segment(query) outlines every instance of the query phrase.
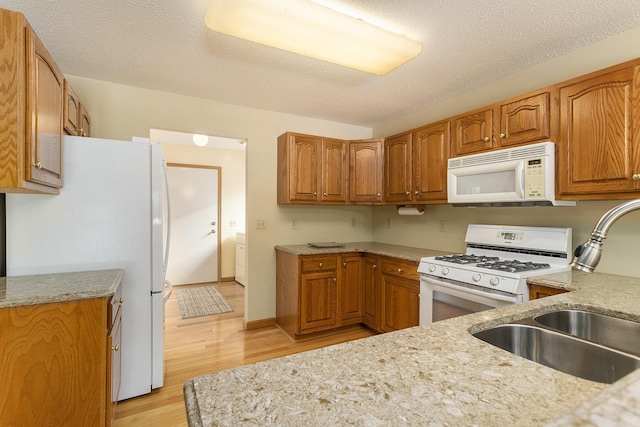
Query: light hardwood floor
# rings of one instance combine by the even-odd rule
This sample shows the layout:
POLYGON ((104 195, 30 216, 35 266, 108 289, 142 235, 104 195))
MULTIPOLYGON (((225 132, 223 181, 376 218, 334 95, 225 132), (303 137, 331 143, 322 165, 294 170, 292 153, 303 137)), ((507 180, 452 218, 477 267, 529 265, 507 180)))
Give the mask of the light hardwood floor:
POLYGON ((294 342, 276 326, 247 331, 243 327, 244 303, 244 288, 233 281, 214 284, 235 311, 229 313, 188 319, 181 318, 175 291, 165 305, 165 330, 164 334, 165 380, 164 386, 147 395, 119 402, 116 408, 114 427, 133 426, 174 427, 187 425, 182 387, 187 380, 195 376, 308 350, 370 336, 372 332, 363 327, 357 326, 323 337, 294 342))

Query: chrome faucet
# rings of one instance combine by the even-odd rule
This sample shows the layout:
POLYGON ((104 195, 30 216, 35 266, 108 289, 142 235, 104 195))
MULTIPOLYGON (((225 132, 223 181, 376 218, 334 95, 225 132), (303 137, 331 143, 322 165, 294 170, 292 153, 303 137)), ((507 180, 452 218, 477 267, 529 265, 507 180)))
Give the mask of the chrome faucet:
POLYGON ((575 268, 589 273, 593 272, 600 259, 602 248, 602 241, 606 238, 608 230, 615 221, 629 212, 640 209, 640 198, 623 203, 612 208, 603 215, 597 223, 591 233, 590 239, 575 249, 571 266, 575 268))

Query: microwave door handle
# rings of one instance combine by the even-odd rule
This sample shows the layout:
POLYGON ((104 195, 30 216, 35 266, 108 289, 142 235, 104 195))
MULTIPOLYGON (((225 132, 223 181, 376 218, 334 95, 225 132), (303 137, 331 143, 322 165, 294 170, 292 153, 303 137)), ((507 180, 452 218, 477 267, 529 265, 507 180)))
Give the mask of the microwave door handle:
POLYGON ((519 188, 516 190, 519 198, 524 199, 525 197, 525 163, 524 161, 520 161, 517 166, 516 169, 516 174, 519 178, 517 184, 519 184, 519 188))

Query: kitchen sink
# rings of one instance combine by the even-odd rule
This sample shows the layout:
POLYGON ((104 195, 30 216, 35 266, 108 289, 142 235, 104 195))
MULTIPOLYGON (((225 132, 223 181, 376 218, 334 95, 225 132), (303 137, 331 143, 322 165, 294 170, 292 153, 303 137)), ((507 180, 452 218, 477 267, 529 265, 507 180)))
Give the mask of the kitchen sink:
POLYGON ((526 324, 504 324, 472 334, 477 338, 514 354, 555 369, 585 379, 610 384, 614 382, 640 367, 640 358, 633 355, 621 352, 596 343, 587 341, 544 328, 526 324))
POLYGON ((533 317, 534 322, 546 327, 577 337, 619 350, 640 357, 640 323, 587 311, 566 309, 556 311, 533 317))

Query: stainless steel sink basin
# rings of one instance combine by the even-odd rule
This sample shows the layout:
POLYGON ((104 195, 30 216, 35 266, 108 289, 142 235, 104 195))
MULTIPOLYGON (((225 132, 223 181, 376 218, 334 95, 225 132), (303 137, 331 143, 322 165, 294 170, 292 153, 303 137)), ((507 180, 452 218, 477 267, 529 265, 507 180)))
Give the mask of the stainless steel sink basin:
POLYGON ((640 357, 640 323, 591 312, 569 309, 556 311, 533 317, 533 320, 541 325, 590 341, 625 352, 627 352, 640 357))
POLYGON ((525 324, 506 324, 472 334, 479 339, 519 356, 572 375, 589 380, 610 384, 614 382, 640 367, 640 358, 593 343, 579 339, 553 331, 525 324))

